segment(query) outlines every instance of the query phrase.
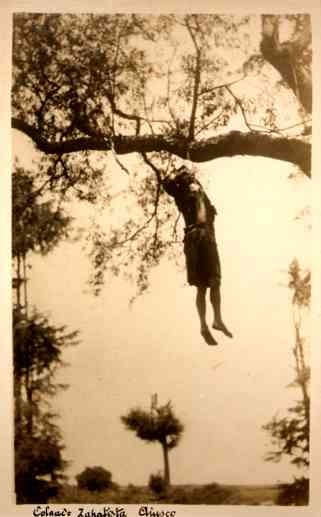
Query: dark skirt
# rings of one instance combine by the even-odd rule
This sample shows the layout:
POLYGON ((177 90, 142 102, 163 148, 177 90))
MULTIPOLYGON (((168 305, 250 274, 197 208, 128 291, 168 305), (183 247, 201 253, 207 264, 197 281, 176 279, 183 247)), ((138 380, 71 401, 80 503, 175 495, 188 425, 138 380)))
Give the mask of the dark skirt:
POLYGON ((203 228, 194 227, 193 229, 185 233, 184 244, 184 251, 186 260, 187 278, 188 284, 200 287, 209 287, 214 284, 219 285, 221 278, 221 272, 220 261, 216 243, 214 233, 203 228))

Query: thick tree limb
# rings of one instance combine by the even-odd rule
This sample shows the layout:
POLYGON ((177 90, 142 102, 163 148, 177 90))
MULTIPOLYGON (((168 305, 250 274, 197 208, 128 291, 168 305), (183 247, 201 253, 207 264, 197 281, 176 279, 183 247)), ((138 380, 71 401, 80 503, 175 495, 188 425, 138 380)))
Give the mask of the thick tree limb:
POLYGON ((113 146, 110 139, 99 136, 74 138, 57 142, 51 142, 43 138, 36 128, 17 118, 12 118, 12 127, 22 132, 31 138, 39 150, 47 154, 61 154, 78 152, 87 150, 106 151, 114 150, 119 155, 137 152, 144 153, 165 151, 184 159, 189 159, 193 162, 204 162, 223 157, 230 157, 238 155, 261 156, 290 162, 298 166, 308 177, 311 173, 311 145, 297 138, 276 137, 262 133, 244 133, 237 131, 232 131, 227 134, 202 140, 190 142, 187 138, 163 135, 159 134, 126 136, 117 135, 113 137, 113 146))

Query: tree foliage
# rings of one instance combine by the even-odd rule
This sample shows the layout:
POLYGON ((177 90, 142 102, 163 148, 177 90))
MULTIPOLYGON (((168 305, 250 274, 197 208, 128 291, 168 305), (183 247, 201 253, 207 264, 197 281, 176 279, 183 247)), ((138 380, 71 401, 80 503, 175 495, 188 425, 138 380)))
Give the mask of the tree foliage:
MULTIPOLYGON (((42 175, 53 191, 72 192, 78 199, 118 207, 112 182, 115 166, 121 175, 129 175, 121 206, 134 199, 139 210, 137 218, 133 213, 108 232, 98 226, 93 227, 88 238, 93 267, 91 282, 95 292, 99 292, 106 270, 134 275, 140 291, 146 289, 149 270, 170 250, 176 228, 176 217, 162 189, 162 181, 170 167, 182 159, 196 163, 236 155, 263 156, 291 162, 305 173, 310 175, 309 110, 304 108, 301 92, 285 79, 285 71, 273 61, 266 42, 269 35, 266 17, 212 14, 163 15, 111 14, 33 14, 19 13, 14 16, 13 55, 12 126, 26 134, 47 157, 47 166, 42 175), (138 262, 137 270, 131 274, 129 266, 134 256, 138 262), (122 155, 131 155, 130 160, 123 161, 122 155)), ((309 16, 283 15, 273 19, 274 41, 283 45, 281 28, 288 22, 294 26, 286 40, 296 46, 296 63, 303 59, 307 73, 312 74, 309 59, 311 33, 309 16)), ((304 80, 296 71, 296 84, 304 80)))
POLYGON ((309 431, 309 425, 306 419, 303 402, 299 401, 292 407, 288 409, 288 416, 282 418, 274 417, 269 424, 263 427, 271 434, 272 440, 272 444, 277 448, 266 456, 266 460, 280 461, 283 456, 287 455, 291 457, 291 463, 299 467, 307 467, 309 464, 308 453, 309 455, 309 441, 308 437, 309 431))
MULTIPOLYGON (((251 59, 256 47, 251 38, 250 17, 196 14, 183 16, 105 15, 69 15, 17 14, 15 18, 13 58, 14 72, 13 101, 15 127, 29 134, 45 152, 57 154, 95 149, 100 150, 111 149, 111 139, 118 153, 138 151, 145 152, 168 150, 166 146, 172 141, 172 153, 181 138, 185 143, 185 158, 188 145, 211 131, 225 127, 236 111, 241 112, 240 100, 234 95, 228 77, 237 72, 249 72, 257 61, 251 59), (244 63, 243 70, 235 65, 232 69, 227 56, 232 49, 244 63), (138 147, 131 149, 130 142, 136 142, 138 147), (159 135, 158 139, 144 138, 159 135), (156 96, 155 85, 160 87, 156 96)), ((259 120, 263 123, 267 107, 262 105, 257 97, 245 99, 245 105, 252 115, 257 111, 259 120), (248 108, 253 99, 256 103, 256 110, 248 108)), ((196 161, 209 159, 205 155, 196 159, 201 147, 196 146, 197 150, 190 149, 191 160, 194 152, 196 161)), ((79 173, 78 184, 86 177, 85 170, 79 173)), ((270 109, 275 109, 273 97, 269 94, 270 109)), ((71 179, 74 171, 69 167, 65 173, 71 179)), ((264 23, 262 49, 266 32, 264 23)), ((277 126, 270 125, 265 129, 272 130, 277 126)), ((265 103, 269 97, 265 88, 265 103)), ((178 146, 176 150, 179 156, 182 152, 178 146)))
POLYGON ((292 299, 292 303, 293 307, 297 307, 300 311, 305 308, 308 308, 310 304, 311 294, 311 275, 310 271, 302 272, 299 263, 295 258, 290 265, 289 272, 289 280, 288 287, 292 290, 293 294, 292 299))
POLYGON ((47 318, 42 315, 35 312, 31 315, 25 315, 19 310, 15 309, 13 313, 14 366, 14 373, 16 378, 22 379, 26 379, 25 388, 26 392, 31 391, 33 395, 33 401, 36 403, 40 402, 42 397, 46 395, 54 395, 59 387, 65 387, 62 385, 51 385, 51 380, 58 369, 65 365, 62 359, 62 354, 65 347, 77 344, 77 331, 66 333, 66 326, 56 327, 50 324, 47 318))
POLYGON ((183 430, 183 426, 182 425, 174 414, 170 407, 163 410, 161 410, 155 415, 139 408, 133 409, 129 412, 127 416, 122 417, 122 420, 128 429, 134 431, 138 437, 143 440, 152 442, 157 441, 161 443, 166 442, 169 449, 173 448, 177 446, 183 430))
POLYGON ((280 491, 276 503, 283 506, 300 506, 309 504, 309 479, 305 477, 297 478, 291 483, 279 485, 280 491))
POLYGON ((39 201, 39 197, 43 188, 36 189, 36 180, 30 172, 16 165, 12 177, 13 220, 12 233, 12 254, 14 258, 26 256, 30 252, 39 252, 43 254, 49 253, 57 244, 62 238, 67 237, 69 228, 72 218, 66 215, 59 204, 56 207, 53 199, 39 201))
POLYGON ((25 315, 18 309, 14 309, 13 321, 14 365, 15 395, 15 471, 17 502, 21 503, 44 502, 52 493, 52 489, 58 486, 67 463, 63 458, 63 446, 60 432, 55 422, 57 415, 50 410, 49 397, 53 396, 61 389, 66 389, 66 385, 54 381, 56 371, 64 365, 61 357, 64 348, 77 343, 76 338, 77 332, 66 333, 64 327, 55 327, 49 324, 46 318, 36 313, 30 316, 25 315), (43 477, 50 475, 51 483, 43 477))
POLYGON ((103 468, 104 467, 95 466, 93 467, 86 467, 81 473, 76 476, 77 483, 79 488, 88 489, 86 490, 100 492, 112 486, 112 477, 111 472, 103 468))
POLYGON ((59 429, 52 421, 57 417, 50 411, 40 411, 36 404, 32 408, 26 403, 24 403, 23 410, 20 421, 16 422, 15 435, 15 486, 17 501, 18 504, 46 502, 48 498, 56 495, 60 484, 64 477, 63 473, 67 463, 63 457, 63 449, 62 438, 59 429), (28 422, 30 421, 30 414, 33 418, 32 432, 30 433, 28 422))

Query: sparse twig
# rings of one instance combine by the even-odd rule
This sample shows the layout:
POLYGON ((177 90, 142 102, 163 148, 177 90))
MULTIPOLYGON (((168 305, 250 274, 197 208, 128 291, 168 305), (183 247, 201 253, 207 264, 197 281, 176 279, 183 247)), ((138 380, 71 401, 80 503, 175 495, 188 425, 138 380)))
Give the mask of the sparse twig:
POLYGON ((195 48, 196 56, 196 63, 194 79, 193 93, 191 113, 190 117, 189 130, 189 138, 191 141, 194 137, 195 129, 195 124, 197 107, 199 90, 201 78, 201 50, 199 46, 195 35, 190 25, 189 20, 187 15, 185 18, 186 27, 193 42, 195 48))
POLYGON ((123 172, 124 172, 128 175, 130 175, 130 173, 128 169, 126 167, 119 159, 115 150, 114 143, 113 145, 113 140, 111 137, 110 141, 110 145, 112 154, 116 162, 123 172))
POLYGON ((204 95, 211 93, 216 90, 219 89, 221 89, 232 86, 242 81, 246 78, 246 76, 244 73, 241 77, 230 82, 227 82, 219 84, 210 88, 204 89, 199 93, 199 97, 201 97, 204 95))
POLYGON ((245 110, 241 101, 240 100, 234 93, 229 86, 225 85, 224 89, 225 88, 233 98, 235 102, 239 107, 241 111, 243 118, 245 124, 250 131, 253 131, 252 127, 247 118, 247 116, 245 110))
POLYGON ((143 152, 141 154, 145 162, 154 172, 157 178, 158 183, 161 183, 162 179, 162 171, 148 158, 147 154, 143 152))
POLYGON ((148 157, 146 153, 142 153, 143 159, 148 166, 154 171, 156 178, 157 183, 155 200, 154 203, 154 210, 152 215, 155 219, 155 227, 153 237, 153 247, 155 252, 155 250, 158 239, 159 222, 158 213, 159 202, 161 193, 162 175, 162 171, 157 167, 155 165, 148 157))
POLYGON ((175 114, 173 109, 172 108, 170 103, 171 83, 171 66, 173 61, 174 61, 176 53, 176 48, 175 48, 171 57, 171 58, 168 63, 167 72, 167 96, 166 100, 169 113, 178 131, 179 129, 178 122, 175 114))
POLYGON ((177 237, 177 229, 178 223, 180 219, 181 215, 180 211, 177 216, 173 226, 172 236, 176 241, 177 237))
POLYGON ((207 129, 217 120, 222 116, 224 112, 224 108, 222 108, 219 114, 215 115, 209 122, 205 124, 200 128, 199 129, 195 134, 195 136, 197 136, 203 131, 207 129))

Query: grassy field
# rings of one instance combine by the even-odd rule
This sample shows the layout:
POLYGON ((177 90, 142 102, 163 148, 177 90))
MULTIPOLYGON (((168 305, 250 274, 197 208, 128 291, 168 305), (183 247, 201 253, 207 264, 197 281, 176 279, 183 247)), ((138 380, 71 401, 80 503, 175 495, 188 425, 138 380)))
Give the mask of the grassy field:
POLYGON ((157 496, 147 487, 141 487, 130 485, 126 487, 116 487, 100 492, 90 492, 86 490, 80 489, 74 486, 66 485, 54 499, 50 500, 50 503, 69 504, 75 503, 92 504, 140 504, 144 503, 163 504, 190 504, 229 505, 274 505, 278 494, 278 486, 226 485, 220 485, 216 483, 212 483, 207 485, 188 485, 172 486, 164 496, 157 496))

